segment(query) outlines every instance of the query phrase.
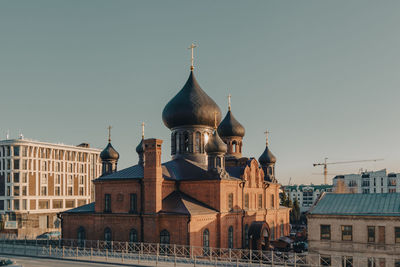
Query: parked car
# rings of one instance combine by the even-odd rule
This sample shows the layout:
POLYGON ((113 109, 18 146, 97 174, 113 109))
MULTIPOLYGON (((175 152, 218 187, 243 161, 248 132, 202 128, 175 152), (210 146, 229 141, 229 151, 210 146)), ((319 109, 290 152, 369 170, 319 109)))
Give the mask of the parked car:
POLYGON ((0 259, 0 266, 13 267, 24 267, 21 265, 15 264, 17 263, 9 259, 0 259))
POLYGON ((57 231, 53 231, 55 232, 46 232, 36 237, 38 239, 51 239, 49 240, 59 239, 61 236, 61 232, 57 231))

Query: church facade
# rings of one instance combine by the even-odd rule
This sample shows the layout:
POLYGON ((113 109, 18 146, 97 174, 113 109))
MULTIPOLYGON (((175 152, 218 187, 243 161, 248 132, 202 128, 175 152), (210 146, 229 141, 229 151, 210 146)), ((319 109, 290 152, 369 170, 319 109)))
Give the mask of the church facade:
POLYGON ((276 159, 269 149, 268 142, 259 160, 242 156, 243 138, 246 130, 233 116, 230 105, 227 114, 221 122, 221 109, 201 88, 195 78, 192 67, 188 80, 184 86, 169 102, 165 107, 162 116, 164 124, 171 130, 171 161, 161 163, 162 139, 142 139, 136 149, 140 160, 136 165, 117 171, 118 153, 109 142, 101 154, 103 175, 94 181, 95 189, 95 202, 61 213, 63 238, 85 240, 123 241, 187 245, 209 247, 267 249, 270 241, 289 234, 289 209, 280 205, 279 192, 280 186, 275 177, 275 167, 276 159))

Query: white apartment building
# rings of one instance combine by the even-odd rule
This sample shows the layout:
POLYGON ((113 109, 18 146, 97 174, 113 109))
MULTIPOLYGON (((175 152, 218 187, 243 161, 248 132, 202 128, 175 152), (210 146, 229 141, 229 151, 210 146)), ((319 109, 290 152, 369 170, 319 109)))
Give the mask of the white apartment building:
POLYGON ((47 143, 22 139, 0 140, 0 201, 1 231, 7 233, 15 233, 20 235, 35 234, 56 229, 61 226, 56 213, 92 202, 94 196, 92 180, 100 176, 101 172, 100 150, 91 148, 86 143, 76 146, 47 143))
POLYGON ((293 203, 296 199, 298 202, 300 207, 300 211, 303 212, 309 210, 323 192, 332 192, 332 185, 306 185, 300 184, 302 185, 290 185, 284 186, 284 190, 293 203))
POLYGON ((387 173, 386 169, 376 171, 362 172, 359 174, 355 174, 339 175, 333 178, 334 191, 340 193, 362 193, 366 194, 371 193, 393 193, 400 192, 400 174, 396 173, 387 173))

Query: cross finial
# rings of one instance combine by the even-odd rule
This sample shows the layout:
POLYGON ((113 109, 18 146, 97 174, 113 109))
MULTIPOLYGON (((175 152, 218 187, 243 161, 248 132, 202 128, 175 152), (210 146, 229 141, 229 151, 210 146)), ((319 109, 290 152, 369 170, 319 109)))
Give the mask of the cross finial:
POLYGON ((230 112, 231 108, 231 94, 228 94, 228 109, 230 112))
POLYGON ((269 144, 269 139, 268 141, 269 133, 271 133, 267 130, 264 132, 266 136, 266 146, 270 145, 269 144))
POLYGON ((111 132, 112 126, 109 126, 107 127, 108 131, 108 142, 111 142, 111 132))
POLYGON ((142 139, 144 139, 144 127, 145 125, 143 121, 141 125, 142 127, 142 139))
POLYGON ((197 44, 196 46, 193 42, 188 49, 191 49, 191 63, 190 70, 193 70, 194 68, 194 48, 198 47, 197 46, 197 44))

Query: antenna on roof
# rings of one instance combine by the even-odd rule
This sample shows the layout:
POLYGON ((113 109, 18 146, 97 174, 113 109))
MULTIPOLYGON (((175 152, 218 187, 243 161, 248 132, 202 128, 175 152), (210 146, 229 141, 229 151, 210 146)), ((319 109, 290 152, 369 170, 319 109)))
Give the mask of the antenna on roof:
POLYGON ((10 133, 9 132, 9 128, 6 133, 6 140, 10 139, 9 138, 10 133))
POLYGON ((24 137, 21 130, 19 132, 19 139, 23 139, 24 137))

